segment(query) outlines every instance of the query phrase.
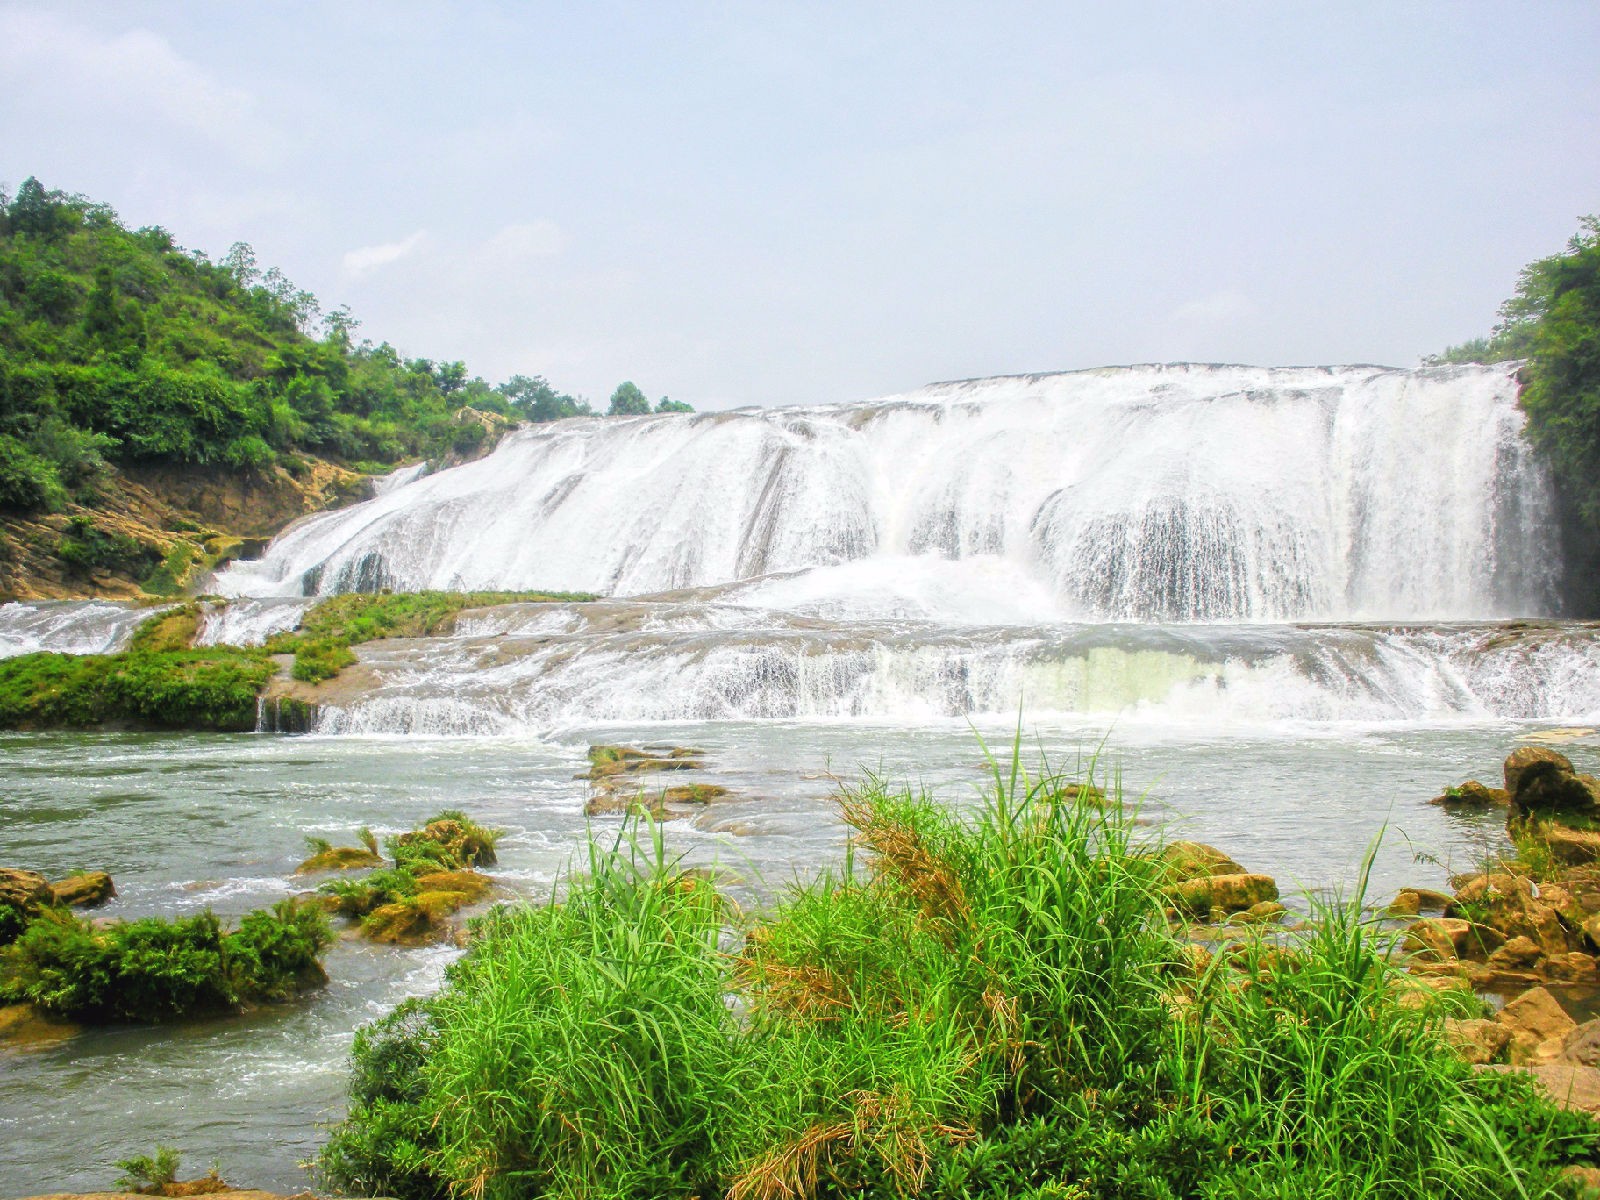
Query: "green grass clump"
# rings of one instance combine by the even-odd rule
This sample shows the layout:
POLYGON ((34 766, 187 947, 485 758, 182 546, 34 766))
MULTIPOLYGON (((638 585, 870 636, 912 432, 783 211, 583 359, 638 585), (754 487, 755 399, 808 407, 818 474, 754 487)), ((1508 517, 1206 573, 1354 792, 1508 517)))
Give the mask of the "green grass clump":
POLYGON ((321 885, 318 891, 329 897, 328 910, 337 915, 352 918, 362 918, 378 908, 417 894, 416 878, 411 871, 395 868, 384 868, 357 879, 333 879, 321 885))
POLYGON ((316 907, 285 900, 270 909, 247 913, 236 930, 229 933, 209 910, 192 917, 167 920, 154 917, 96 927, 64 910, 51 910, 34 919, 14 943, 0 950, 0 1000, 32 1004, 46 1012, 89 1022, 157 1022, 235 1008, 244 1002, 288 1000, 303 984, 326 981, 317 960, 333 939, 325 918, 316 907))
POLYGON ((115 1165, 125 1173, 116 1182, 118 1187, 134 1192, 158 1193, 164 1188, 174 1182, 181 1162, 181 1155, 174 1147, 158 1146, 155 1155, 136 1155, 124 1160, 119 1160, 115 1165))

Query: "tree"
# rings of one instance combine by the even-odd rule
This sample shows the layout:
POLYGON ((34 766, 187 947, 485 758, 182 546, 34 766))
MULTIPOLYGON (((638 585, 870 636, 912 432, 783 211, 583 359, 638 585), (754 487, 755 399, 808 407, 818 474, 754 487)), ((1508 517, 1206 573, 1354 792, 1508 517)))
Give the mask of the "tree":
POLYGON ((1502 308, 1503 321, 1495 336, 1511 331, 1526 337, 1528 363, 1522 371, 1521 403, 1529 418, 1529 433, 1551 461, 1559 483, 1576 504, 1579 515, 1591 530, 1600 531, 1600 217, 1584 217, 1580 231, 1570 240, 1566 252, 1531 264, 1520 274, 1517 295, 1502 308))
POLYGON ((47 192, 36 177, 30 176, 23 182, 9 208, 11 231, 45 237, 50 236, 61 225, 60 202, 62 198, 59 193, 47 192))
POLYGON ((536 423, 541 423, 576 416, 592 415, 592 410, 586 402, 557 391, 541 376, 528 377, 519 374, 495 388, 522 417, 536 423))
POLYGON ((241 288, 252 288, 260 275, 255 252, 248 242, 238 241, 231 245, 228 251, 219 264, 221 268, 233 276, 241 288))
POLYGON ((466 384, 468 379, 468 371, 464 362, 458 360, 439 364, 436 372, 437 386, 441 393, 449 395, 461 390, 466 384))
POLYGON ((115 338, 120 324, 111 269, 103 265, 96 268, 94 274, 94 285, 87 299, 83 321, 84 332, 91 339, 104 345, 110 345, 115 338))
POLYGON ((612 416, 623 415, 645 415, 651 412, 650 404, 644 393, 630 381, 625 381, 618 386, 611 396, 607 414, 612 416))
POLYGON ((692 405, 685 402, 671 400, 666 396, 662 396, 655 407, 655 413, 691 413, 695 411, 692 405))

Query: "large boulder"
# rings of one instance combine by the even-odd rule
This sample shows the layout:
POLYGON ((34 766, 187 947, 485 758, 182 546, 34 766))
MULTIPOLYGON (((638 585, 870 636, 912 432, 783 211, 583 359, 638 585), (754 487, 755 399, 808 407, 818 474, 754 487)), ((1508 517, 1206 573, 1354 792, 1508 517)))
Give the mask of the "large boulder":
POLYGON ((1503 770, 1507 790, 1511 797, 1510 812, 1512 821, 1525 821, 1542 818, 1565 822, 1591 823, 1600 821, 1600 781, 1591 776, 1577 774, 1570 760, 1558 752, 1543 746, 1522 746, 1505 759, 1503 770))
POLYGON ((1472 877, 1463 882, 1446 911, 1446 916, 1465 919, 1498 932, 1500 941, 1523 937, 1533 940, 1545 956, 1564 955, 1571 947, 1569 934, 1556 907, 1535 896, 1529 879, 1501 871, 1472 877))
POLYGON ((1577 1028, 1577 1024, 1545 988, 1535 987, 1507 1002, 1495 1018, 1511 1031, 1510 1053, 1513 1064, 1552 1060, 1561 1054, 1565 1039, 1577 1028))
POLYGON ((101 871, 81 871, 50 885, 54 904, 61 906, 87 908, 97 907, 115 896, 116 892, 112 878, 108 873, 101 871))
POLYGON ((0 944, 5 944, 15 939, 30 920, 42 910, 54 903, 53 893, 44 876, 35 872, 13 868, 0 868, 0 944))

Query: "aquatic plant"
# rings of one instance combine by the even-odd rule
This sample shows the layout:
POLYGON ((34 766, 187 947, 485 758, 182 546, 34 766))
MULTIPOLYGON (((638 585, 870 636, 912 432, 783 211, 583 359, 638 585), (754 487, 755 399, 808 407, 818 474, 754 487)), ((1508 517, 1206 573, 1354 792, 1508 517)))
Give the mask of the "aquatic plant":
POLYGON ((181 1161, 180 1153, 172 1147, 158 1145, 154 1156, 138 1155, 116 1162, 116 1166, 125 1173, 116 1182, 118 1187, 137 1192, 157 1192, 174 1181, 181 1161))

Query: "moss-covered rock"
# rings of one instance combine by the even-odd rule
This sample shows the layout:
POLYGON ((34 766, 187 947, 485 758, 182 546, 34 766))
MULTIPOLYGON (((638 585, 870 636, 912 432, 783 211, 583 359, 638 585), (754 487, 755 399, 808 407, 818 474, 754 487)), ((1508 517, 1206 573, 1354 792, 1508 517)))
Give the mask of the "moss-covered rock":
POLYGON ((1175 841, 1162 847, 1159 854, 1162 878, 1171 883, 1194 880, 1216 875, 1244 874, 1245 869, 1225 853, 1213 846, 1191 841, 1175 841))
POLYGON ((53 891, 44 876, 35 872, 14 868, 0 868, 0 945, 7 944, 19 937, 29 922, 54 903, 53 891))
POLYGON ((380 867, 384 861, 379 851, 376 839, 370 830, 362 829, 360 833, 361 846, 334 846, 325 839, 313 837, 307 839, 313 853, 296 867, 296 874, 303 874, 380 867))
POLYGON ((478 824, 461 812, 450 809, 431 819, 421 829, 387 839, 386 845, 398 866, 417 872, 456 869, 492 865, 496 862, 495 845, 502 834, 478 824))
POLYGON ((81 871, 50 885, 54 905, 82 908, 98 907, 117 895, 112 876, 103 871, 81 871))
POLYGON ((472 900, 469 893, 457 890, 424 891, 376 909, 363 919, 361 927, 362 934, 374 942, 406 946, 420 946, 444 941, 453 934, 453 925, 450 918, 472 900))
POLYGON ((1476 780, 1469 780, 1449 788, 1428 803, 1451 808, 1485 808, 1508 807, 1511 801, 1511 793, 1502 788, 1492 788, 1476 780))
POLYGON ((1239 872, 1201 877, 1180 882, 1169 887, 1166 894, 1172 905, 1183 913, 1210 918, 1219 912, 1224 915, 1248 910, 1256 905, 1277 900, 1279 893, 1275 881, 1268 875, 1239 872))

